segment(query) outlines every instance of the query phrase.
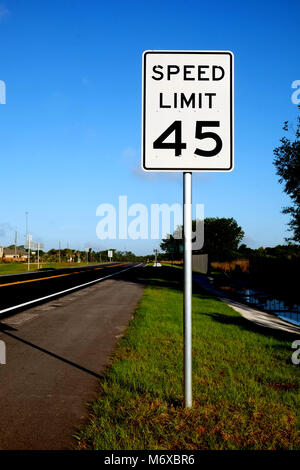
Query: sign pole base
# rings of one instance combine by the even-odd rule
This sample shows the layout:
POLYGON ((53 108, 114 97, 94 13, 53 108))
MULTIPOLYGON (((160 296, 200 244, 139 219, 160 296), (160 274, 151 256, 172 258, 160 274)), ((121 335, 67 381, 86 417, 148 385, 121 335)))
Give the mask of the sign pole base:
POLYGON ((192 408, 192 172, 183 172, 183 222, 184 244, 184 289, 183 293, 184 335, 184 404, 185 408, 192 408))

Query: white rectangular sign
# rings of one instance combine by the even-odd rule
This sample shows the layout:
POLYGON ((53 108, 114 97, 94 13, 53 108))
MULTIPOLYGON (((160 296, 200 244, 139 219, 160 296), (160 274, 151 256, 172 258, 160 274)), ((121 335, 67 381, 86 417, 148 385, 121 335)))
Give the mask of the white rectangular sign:
POLYGON ((145 51, 143 55, 143 113, 142 146, 142 166, 145 171, 231 171, 233 167, 233 53, 228 51, 145 51))
POLYGON ((108 250, 108 258, 112 258, 113 256, 113 251, 112 250, 108 250))

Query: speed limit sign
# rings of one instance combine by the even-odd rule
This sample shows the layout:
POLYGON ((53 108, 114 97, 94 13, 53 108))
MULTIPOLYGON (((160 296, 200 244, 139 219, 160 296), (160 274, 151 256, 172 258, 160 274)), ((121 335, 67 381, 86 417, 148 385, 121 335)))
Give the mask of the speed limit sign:
POLYGON ((233 53, 228 51, 145 51, 143 55, 143 113, 142 136, 142 166, 145 171, 231 171, 233 167, 233 53))
POLYGON ((183 175, 183 247, 184 269, 183 304, 184 332, 184 404, 189 409, 192 405, 192 255, 193 246, 192 242, 194 235, 192 231, 192 172, 197 171, 231 171, 233 167, 233 54, 228 51, 145 51, 143 56, 142 166, 145 171, 181 171, 183 175))

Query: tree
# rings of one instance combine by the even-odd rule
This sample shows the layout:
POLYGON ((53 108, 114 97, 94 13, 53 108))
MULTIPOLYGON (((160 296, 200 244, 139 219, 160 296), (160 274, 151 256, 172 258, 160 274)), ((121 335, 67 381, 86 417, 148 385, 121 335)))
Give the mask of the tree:
MULTIPOLYGON (((274 149, 275 158, 273 162, 276 167, 276 172, 279 176, 279 182, 284 184, 284 192, 290 196, 293 205, 283 208, 282 212, 286 214, 290 214, 291 219, 288 225, 293 233, 293 237, 287 238, 296 242, 300 242, 300 117, 297 118, 297 127, 292 141, 288 137, 284 136, 280 141, 282 145, 274 149)), ((283 129, 286 133, 289 131, 289 125, 287 120, 284 124, 283 129)))
MULTIPOLYGON (((183 254, 183 242, 182 238, 180 238, 176 237, 176 232, 178 232, 182 231, 182 226, 178 226, 174 233, 168 235, 168 238, 162 240, 160 247, 163 251, 173 259, 178 259, 182 258, 183 254)), ((194 229, 195 222, 194 220, 193 223, 193 227, 194 229)))
POLYGON ((239 245, 244 236, 244 232, 234 218, 204 218, 204 245, 201 251, 208 254, 211 261, 229 261, 236 258, 239 245))
MULTIPOLYGON (((204 245, 202 249, 193 253, 206 253, 209 255, 210 261, 228 261, 237 257, 237 251, 240 243, 244 236, 243 231, 234 218, 204 218, 204 245)), ((180 255, 182 258, 182 240, 176 239, 173 234, 167 239, 163 239, 160 246, 162 250, 168 253, 174 253, 174 259, 180 255)), ((193 224, 193 229, 195 232, 196 222, 194 219, 193 224)))

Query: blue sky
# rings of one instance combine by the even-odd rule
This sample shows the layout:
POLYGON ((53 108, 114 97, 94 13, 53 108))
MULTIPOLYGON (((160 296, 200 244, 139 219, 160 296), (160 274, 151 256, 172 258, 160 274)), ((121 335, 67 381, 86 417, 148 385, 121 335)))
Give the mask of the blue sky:
POLYGON ((139 254, 150 252, 159 245, 159 241, 131 240, 101 241, 96 238, 96 207, 103 202, 117 205, 119 195, 128 195, 128 204, 174 203, 182 201, 182 174, 147 174, 140 169, 141 121, 141 54, 146 49, 185 50, 232 50, 235 55, 235 170, 231 173, 211 173, 193 174, 193 202, 205 204, 205 216, 234 217, 246 232, 246 244, 253 247, 281 244, 287 235, 288 216, 281 214, 281 208, 289 204, 289 198, 284 195, 273 166, 273 150, 280 142, 283 120, 295 121, 298 110, 291 100, 291 83, 300 78, 299 61, 299 4, 292 1, 223 1, 205 2, 190 0, 128 0, 107 2, 98 0, 0 0, 0 79, 5 81, 7 89, 7 105, 0 105, 1 178, 0 183, 0 245, 13 243, 15 229, 19 234, 19 242, 23 242, 25 230, 25 211, 29 211, 29 229, 34 239, 43 241, 47 249, 63 244, 82 249, 88 245, 100 250, 112 247, 134 251, 139 254))

